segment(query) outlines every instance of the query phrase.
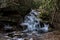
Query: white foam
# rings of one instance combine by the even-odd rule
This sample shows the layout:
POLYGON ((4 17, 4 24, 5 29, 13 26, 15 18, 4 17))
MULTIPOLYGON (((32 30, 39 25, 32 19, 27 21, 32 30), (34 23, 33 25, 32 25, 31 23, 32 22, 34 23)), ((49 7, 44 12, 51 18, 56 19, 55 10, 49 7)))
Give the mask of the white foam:
POLYGON ((33 10, 29 13, 30 14, 25 16, 25 19, 23 23, 21 23, 21 25, 26 25, 27 26, 27 29, 23 31, 27 31, 29 30, 32 31, 32 32, 36 30, 38 30, 40 29, 46 31, 48 30, 48 25, 44 24, 44 27, 42 28, 40 26, 37 26, 37 25, 40 25, 40 21, 41 21, 41 19, 37 17, 39 14, 36 10, 33 10), (31 15, 29 16, 29 15, 31 15), (38 27, 38 28, 37 28, 38 27))

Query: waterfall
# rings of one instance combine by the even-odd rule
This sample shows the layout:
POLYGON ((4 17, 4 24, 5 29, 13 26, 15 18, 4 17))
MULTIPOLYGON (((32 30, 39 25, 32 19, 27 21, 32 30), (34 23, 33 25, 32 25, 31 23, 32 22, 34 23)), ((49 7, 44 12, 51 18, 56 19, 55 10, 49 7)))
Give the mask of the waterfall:
POLYGON ((45 24, 43 23, 44 26, 42 28, 40 24, 42 23, 40 23, 41 19, 37 17, 39 14, 36 10, 32 10, 29 14, 26 15, 24 21, 19 25, 24 25, 25 26, 26 24, 27 28, 28 29, 24 30, 24 32, 28 32, 31 31, 32 32, 37 31, 41 31, 41 30, 45 32, 49 31, 48 30, 49 25, 47 24, 45 24))

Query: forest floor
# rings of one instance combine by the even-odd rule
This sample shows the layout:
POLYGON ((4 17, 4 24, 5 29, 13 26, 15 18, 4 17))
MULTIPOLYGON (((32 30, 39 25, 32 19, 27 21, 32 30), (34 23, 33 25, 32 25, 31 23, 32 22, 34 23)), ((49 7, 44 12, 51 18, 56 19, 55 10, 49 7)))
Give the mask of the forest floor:
POLYGON ((35 35, 33 32, 32 35, 30 33, 29 35, 25 33, 21 33, 20 31, 16 32, 15 30, 15 32, 3 34, 0 33, 0 40, 60 40, 60 32, 59 31, 55 31, 42 34, 35 35), (9 34, 9 35, 8 36, 8 34, 9 34))

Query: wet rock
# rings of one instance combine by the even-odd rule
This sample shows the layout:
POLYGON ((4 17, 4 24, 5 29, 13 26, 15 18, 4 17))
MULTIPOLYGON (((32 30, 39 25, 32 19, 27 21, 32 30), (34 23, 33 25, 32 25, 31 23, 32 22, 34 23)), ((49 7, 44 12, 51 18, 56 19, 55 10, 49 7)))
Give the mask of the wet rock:
POLYGON ((6 35, 10 37, 13 38, 14 37, 13 33, 6 35))
POLYGON ((28 35, 25 33, 18 32, 14 32, 14 34, 12 33, 5 35, 1 34, 0 36, 0 40, 60 40, 60 32, 58 31, 52 31, 54 32, 43 33, 45 34, 40 34, 40 36, 38 36, 33 33, 31 34, 33 35, 28 35), (13 37, 9 37, 10 34, 10 36, 13 35, 13 37), (1 36, 2 35, 4 36, 1 36), (26 35, 27 35, 27 36, 26 37, 26 35))
POLYGON ((60 32, 58 31, 52 31, 54 32, 49 32, 44 34, 40 37, 39 38, 39 39, 44 40, 60 40, 60 32))

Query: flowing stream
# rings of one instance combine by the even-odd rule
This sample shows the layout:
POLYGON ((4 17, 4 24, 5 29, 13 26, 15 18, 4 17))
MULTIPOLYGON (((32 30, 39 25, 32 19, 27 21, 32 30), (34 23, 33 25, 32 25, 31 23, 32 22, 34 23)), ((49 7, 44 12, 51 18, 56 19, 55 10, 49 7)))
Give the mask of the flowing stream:
MULTIPOLYGON (((8 33, 3 35, 5 38, 7 38, 6 40, 33 40, 33 36, 36 36, 36 38, 34 39, 39 40, 37 39, 37 36, 41 35, 41 32, 48 32, 48 27, 49 27, 49 24, 43 23, 42 23, 40 18, 38 18, 39 12, 36 11, 36 10, 31 10, 31 12, 25 16, 24 21, 20 25, 24 26, 24 27, 27 26, 27 28, 24 31, 22 31, 22 33, 19 31, 19 32, 12 32, 12 33, 8 33), (12 36, 10 37, 10 36, 12 36), (13 37, 11 38, 11 37, 13 37), (7 36, 6 36, 7 35, 7 36), (9 36, 9 37, 8 36, 9 36), (8 37, 8 38, 7 38, 8 37)), ((9 25, 5 25, 5 31, 7 28, 8 30, 11 29, 12 27, 9 26, 9 25)), ((3 39, 2 39, 3 40, 3 39)), ((4 40, 5 40, 5 39, 4 40)))
POLYGON ((41 31, 45 32, 49 32, 48 31, 49 24, 43 23, 41 23, 41 19, 37 17, 39 14, 36 10, 32 10, 30 13, 25 16, 25 18, 24 22, 21 23, 21 25, 27 26, 27 29, 22 32, 40 32, 38 31, 43 32, 41 31), (41 28, 41 26, 42 26, 42 27, 41 28))

